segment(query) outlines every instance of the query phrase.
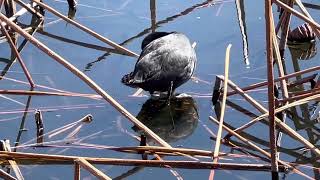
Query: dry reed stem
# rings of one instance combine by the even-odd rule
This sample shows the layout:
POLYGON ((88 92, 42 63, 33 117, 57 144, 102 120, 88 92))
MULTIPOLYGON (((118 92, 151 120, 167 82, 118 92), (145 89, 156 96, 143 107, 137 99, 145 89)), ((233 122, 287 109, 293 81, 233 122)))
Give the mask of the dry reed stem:
POLYGON ((50 31, 50 33, 43 30, 39 30, 38 33, 39 33, 50 38, 67 43, 68 43, 79 46, 96 50, 100 51, 104 51, 116 54, 125 55, 122 51, 117 50, 113 48, 109 48, 98 45, 93 44, 85 42, 83 42, 71 39, 53 34, 50 31))
POLYGON ((36 15, 37 16, 39 17, 37 18, 43 18, 43 15, 36 11, 33 7, 35 7, 36 4, 34 2, 32 5, 24 3, 23 1, 19 0, 14 0, 15 2, 27 10, 31 13, 36 15))
MULTIPOLYGON (((43 163, 68 164, 73 164, 75 160, 79 158, 83 158, 92 164, 118 165, 123 166, 137 166, 156 167, 163 168, 167 166, 171 166, 173 168, 196 169, 216 169, 235 170, 258 171, 271 171, 271 166, 267 164, 250 164, 228 163, 216 163, 200 161, 171 161, 163 160, 165 161, 155 160, 142 160, 128 159, 106 158, 83 157, 75 156, 54 155, 44 154, 27 153, 15 152, 0 152, 0 159, 13 159, 16 161, 23 163, 23 162, 31 164, 35 164, 35 162, 39 161, 43 163)), ((285 171, 285 167, 281 165, 279 171, 283 172, 285 171)))
POLYGON ((50 139, 51 138, 68 130, 80 123, 89 122, 93 121, 92 120, 92 115, 90 114, 88 114, 86 115, 77 121, 64 126, 51 131, 43 135, 43 136, 47 135, 50 139))
MULTIPOLYGON (((51 138, 56 135, 66 131, 67 130, 75 126, 80 123, 86 122, 90 122, 92 118, 92 115, 91 114, 87 114, 87 115, 76 121, 63 126, 46 133, 39 137, 49 136, 47 137, 51 138)), ((25 147, 25 145, 37 139, 38 138, 33 138, 35 139, 32 139, 16 147, 17 148, 21 147, 25 147)), ((38 144, 33 144, 36 145, 38 144)), ((43 144, 45 144, 44 142, 43 144)))
MULTIPOLYGON (((285 48, 287 43, 287 39, 290 28, 291 14, 292 13, 288 13, 284 11, 283 12, 286 16, 284 21, 282 25, 280 26, 282 26, 282 30, 281 37, 279 45, 279 49, 281 52, 281 57, 283 57, 285 48)), ((291 7, 293 7, 294 1, 295 0, 287 0, 286 3, 291 7)))
POLYGON ((2 23, 2 21, 0 21, 0 25, 3 35, 4 33, 6 37, 10 46, 19 62, 29 82, 32 89, 35 87, 35 84, 29 72, 22 59, 22 58, 15 45, 9 34, 5 28, 2 23))
MULTIPOLYGON (((301 1, 302 0, 294 0, 304 15, 308 17, 309 18, 314 21, 314 20, 308 12, 307 9, 306 9, 301 1)), ((315 29, 315 28, 311 26, 311 27, 314 31, 318 38, 319 40, 320 38, 320 33, 319 29, 315 29)))
POLYGON ((281 16, 278 22, 276 28, 275 26, 275 31, 276 37, 278 33, 280 29, 280 28, 283 24, 286 17, 288 13, 289 12, 284 11, 281 16))
MULTIPOLYGON (((275 57, 276 61, 278 68, 279 77, 283 77, 285 76, 284 69, 282 62, 281 54, 280 53, 280 49, 278 44, 277 39, 275 32, 274 23, 273 14, 272 16, 271 24, 272 34, 273 50, 275 51, 276 59, 275 57)), ((289 96, 288 91, 287 84, 285 79, 281 79, 280 82, 282 93, 285 98, 288 98, 289 96)), ((288 35, 285 35, 285 39, 287 36, 288 35)))
POLYGON ((74 93, 72 92, 53 92, 41 91, 37 91, 19 90, 0 90, 0 94, 16 95, 33 96, 62 96, 79 97, 84 97, 88 98, 101 99, 101 97, 100 95, 92 94, 74 93))
MULTIPOLYGON (((17 179, 20 180, 24 180, 24 178, 21 172, 19 167, 16 162, 17 161, 12 160, 8 160, 9 163, 13 170, 15 174, 17 179)), ((11 152, 11 148, 10 145, 9 140, 4 140, 0 142, 1 144, 2 142, 2 147, 3 147, 5 151, 2 152, 11 152)))
MULTIPOLYGON (((320 90, 319 88, 315 90, 310 90, 312 91, 308 92, 302 94, 296 95, 292 97, 281 99, 278 101, 281 103, 285 103, 299 100, 315 95, 320 94, 320 90)), ((319 98, 316 98, 312 100, 316 100, 319 98)))
POLYGON ((0 170, 0 177, 6 180, 17 180, 17 179, 6 172, 1 169, 0 170))
MULTIPOLYGON (((218 162, 218 156, 220 148, 220 144, 222 135, 222 128, 224 117, 226 104, 227 94, 227 88, 228 86, 227 81, 228 80, 224 81, 223 94, 221 107, 219 121, 219 125, 216 140, 215 146, 213 154, 213 161, 214 163, 218 162)), ((225 74, 225 78, 228 79, 229 75, 230 50, 232 45, 230 44, 229 44, 226 49, 225 58, 225 65, 224 70, 225 74)), ((214 172, 213 169, 210 173, 210 175, 209 179, 213 179, 214 175, 214 172)))
MULTIPOLYGON (((274 86, 274 80, 273 59, 273 31, 274 31, 271 24, 273 24, 272 9, 272 7, 271 0, 265 0, 265 10, 266 32, 266 38, 267 64, 267 68, 268 90, 268 99, 269 121, 269 135, 270 145, 271 155, 272 175, 272 179, 274 179, 274 176, 278 176, 279 175, 273 173, 279 172, 278 171, 277 149, 276 142, 276 133, 275 112, 275 107, 274 86)), ((225 78, 224 82, 226 83, 228 80, 225 78)))
POLYGON ((51 7, 43 3, 36 0, 31 0, 31 1, 36 3, 43 8, 49 11, 60 18, 71 24, 72 24, 80 29, 98 39, 103 42, 108 44, 114 48, 122 51, 128 55, 131 56, 135 57, 139 57, 139 55, 125 48, 110 40, 106 38, 85 26, 71 19, 70 19, 57 11, 51 7))
POLYGON ((123 115, 126 117, 138 127, 143 130, 157 142, 163 146, 168 147, 172 147, 142 123, 135 117, 108 94, 99 86, 91 79, 85 74, 63 58, 59 55, 50 49, 42 43, 27 33, 25 32, 18 26, 12 22, 6 17, 4 15, 0 14, 0 18, 1 20, 6 22, 9 26, 19 33, 41 50, 47 54, 70 71, 78 77, 90 87, 100 95, 116 109, 123 115))
MULTIPOLYGON (((314 152, 316 156, 320 156, 320 150, 314 145, 307 140, 291 128, 280 120, 279 118, 275 117, 275 120, 278 126, 294 139, 295 139, 303 144, 307 147, 312 151, 314 152)), ((263 106, 250 96, 247 94, 240 88, 234 83, 230 80, 229 79, 228 84, 229 86, 236 91, 243 97, 251 104, 256 108, 262 113, 267 113, 268 111, 263 106)), ((224 78, 220 76, 219 76, 223 81, 224 78)))
POLYGON ((311 27, 316 28, 318 30, 320 30, 320 25, 318 23, 304 15, 292 8, 282 2, 278 0, 273 0, 273 2, 282 8, 286 11, 290 12, 291 13, 297 17, 305 21, 311 25, 311 27))
POLYGON ((97 178, 101 180, 111 180, 111 178, 106 175, 98 169, 96 168, 85 159, 81 157, 77 159, 76 158, 75 162, 80 165, 80 166, 88 171, 92 174, 97 178))
MULTIPOLYGON (((298 79, 294 81, 289 83, 288 86, 289 87, 294 87, 305 83, 309 83, 315 80, 319 73, 315 73, 313 74, 308 76, 301 78, 303 77, 296 78, 298 79)), ((299 92, 305 93, 304 92, 307 90, 302 90, 298 91, 290 92, 289 95, 294 95, 299 94, 299 92)), ((316 87, 315 85, 314 88, 316 87)))
POLYGON ((80 165, 79 164, 75 162, 74 165, 74 180, 80 180, 80 176, 81 178, 80 173, 80 165))
MULTIPOLYGON (((176 148, 170 148, 154 146, 138 146, 136 147, 120 147, 110 148, 110 149, 119 151, 128 152, 132 151, 136 152, 143 151, 147 153, 168 153, 176 155, 182 155, 176 153, 181 153, 186 154, 192 156, 200 156, 213 157, 212 151, 200 150, 196 149, 176 148)), ((218 154, 221 155, 225 155, 225 153, 221 153, 223 154, 218 154)))
MULTIPOLYGON (((282 58, 287 41, 287 37, 288 35, 291 17, 291 13, 282 12, 286 14, 285 23, 283 24, 281 40, 280 41, 280 47, 279 47, 277 39, 276 32, 274 25, 274 19, 272 11, 271 14, 271 22, 270 24, 272 40, 273 44, 273 48, 275 56, 275 59, 278 67, 278 71, 279 77, 281 77, 285 76, 284 68, 282 62, 282 58)), ((281 89, 283 98, 288 98, 289 96, 288 90, 287 83, 285 79, 284 79, 280 81, 281 89)), ((276 146, 280 146, 281 142, 282 132, 278 132, 276 139, 275 137, 276 145, 276 146)), ((283 114, 283 122, 285 123, 286 118, 286 114, 284 112, 283 114)), ((293 0, 289 0, 287 1, 292 7, 293 5, 293 0)), ((275 152, 277 153, 277 157, 275 158, 279 158, 279 152, 275 152)))
MULTIPOLYGON (((315 71, 320 70, 320 66, 317 66, 313 67, 303 70, 289 74, 285 75, 285 76, 274 79, 275 82, 277 82, 285 79, 286 80, 293 77, 297 77, 296 76, 308 73, 315 71)), ((268 85, 268 83, 267 81, 263 81, 263 82, 256 83, 248 86, 246 87, 241 88, 244 92, 249 90, 261 87, 268 85)), ((237 94, 237 91, 230 91, 232 92, 228 92, 228 96, 231 96, 237 94)))
MULTIPOLYGON (((223 124, 223 128, 231 134, 237 137, 237 138, 245 143, 251 147, 269 158, 271 158, 271 154, 261 148, 256 145, 239 134, 235 132, 231 129, 224 125, 223 124)), ((279 159, 276 160, 280 163, 288 167, 293 169, 293 171, 302 176, 307 178, 308 179, 312 179, 314 178, 310 177, 297 169, 289 164, 289 163, 283 161, 279 159)), ((208 118, 217 124, 220 122, 211 116, 208 118)), ((280 171, 280 166, 277 167, 279 168, 278 170, 280 171)))
MULTIPOLYGON (((29 12, 24 8, 21 9, 8 19, 11 21, 14 21, 19 17, 26 13, 27 12, 29 12)), ((5 22, 1 22, 2 24, 2 25, 6 26, 6 23, 5 22)), ((28 6, 31 6, 29 3, 28 6)))
MULTIPOLYGON (((304 99, 301 99, 292 103, 284 105, 285 106, 280 107, 275 110, 275 113, 279 113, 283 111, 292 107, 294 107, 303 104, 307 103, 314 100, 318 98, 320 98, 320 92, 317 92, 318 94, 305 97, 304 99)), ((239 133, 243 131, 243 130, 248 128, 257 122, 268 117, 269 113, 267 112, 253 119, 249 122, 245 124, 234 130, 235 132, 239 133)))
MULTIPOLYGON (((7 65, 2 72, 0 78, 0 80, 2 80, 6 74, 10 69, 16 60, 16 56, 15 59, 12 59, 12 62, 7 65)), ((23 47, 26 47, 28 41, 25 38, 20 45, 18 49, 19 53, 25 48, 23 47)), ((31 34, 33 36, 40 27, 43 21, 44 20, 42 20, 38 22, 36 28, 33 28, 31 32, 32 33, 28 32, 29 33, 31 34)), ((17 39, 19 34, 15 33, 15 34, 17 37, 17 39)), ((26 84, 28 84, 27 82, 26 84)))
MULTIPOLYGON (((59 92, 56 94, 55 93, 57 92, 51 92, 35 91, 17 90, 0 90, 0 93, 7 94, 4 92, 6 92, 18 95, 42 95, 40 94, 47 95, 59 95, 58 93, 60 92, 63 94, 59 94, 61 95, 65 94, 66 95, 70 94, 70 96, 72 95, 79 94, 80 96, 80 93, 75 93, 68 91, 62 90, 55 88, 50 87, 38 84, 35 84, 37 88, 42 88, 50 90, 51 90, 59 92)), ((4 76, 0 76, 0 80, 3 79, 4 79, 18 83, 24 84, 28 84, 28 82, 23 81, 11 78, 6 77, 4 76)), ((95 100, 100 99, 102 99, 103 98, 99 95, 93 94, 81 94, 88 98, 95 99, 95 100)))

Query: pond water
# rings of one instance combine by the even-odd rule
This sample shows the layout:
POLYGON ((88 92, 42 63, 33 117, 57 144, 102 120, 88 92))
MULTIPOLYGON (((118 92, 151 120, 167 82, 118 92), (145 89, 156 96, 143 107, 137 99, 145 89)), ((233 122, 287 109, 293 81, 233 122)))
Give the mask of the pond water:
MULTIPOLYGON (((148 106, 149 93, 139 96, 132 96, 137 90, 123 85, 120 81, 123 75, 133 70, 136 58, 96 49, 108 46, 70 24, 47 12, 43 29, 33 35, 38 39, 78 68, 91 78, 130 112, 137 117, 174 147, 180 147, 213 150, 215 142, 206 127, 216 134, 218 127, 207 118, 215 114, 212 107, 211 96, 215 80, 215 75, 224 73, 225 50, 228 44, 232 44, 230 60, 230 79, 241 87, 266 80, 265 24, 264 17, 264 1, 242 0, 192 1, 164 0, 155 2, 155 17, 151 18, 152 1, 130 0, 109 1, 105 0, 79 0, 74 19, 104 36, 139 54, 142 39, 153 31, 176 31, 185 33, 192 42, 196 42, 197 66, 194 76, 198 79, 188 82, 177 89, 177 93, 186 93, 192 95, 192 98, 185 98, 171 104, 175 111, 173 116, 176 127, 172 130, 172 122, 167 120, 170 116, 165 109, 161 112, 153 112, 154 108, 148 106), (88 44, 96 45, 89 48, 88 44), (251 63, 246 65, 245 60, 251 63)), ((110 105, 101 100, 79 97, 2 95, 0 103, 0 138, 10 140, 12 146, 19 140, 17 151, 28 152, 88 156, 122 158, 140 158, 140 155, 118 153, 90 145, 113 146, 135 146, 140 144, 132 135, 139 135, 137 128, 110 105), (31 147, 35 143, 36 127, 33 113, 37 109, 42 111, 45 133, 76 121, 88 114, 93 115, 93 122, 78 124, 61 133, 44 138, 47 147, 31 147), (24 131, 19 131, 19 127, 23 127, 24 131)), ((94 93, 88 86, 67 70, 31 44, 27 44, 21 54, 37 86, 36 90, 50 91, 48 87, 66 91, 84 93, 94 93)), ((319 126, 315 121, 316 117, 313 113, 316 108, 316 101, 293 109, 288 114, 287 123, 314 144, 318 144, 319 126)), ((97 165, 96 167, 114 179, 176 179, 168 169, 160 168, 97 165)), ((73 179, 73 165, 22 165, 21 170, 26 179, 73 179)), ((301 144, 283 134, 280 158, 287 161, 319 167, 319 163, 309 151, 304 152, 301 144)), ((16 81, 27 81, 18 63, 14 63, 6 73, 0 84, 0 89, 11 89, 30 90, 28 85, 16 81)), ((286 72, 290 73, 302 69, 319 65, 319 53, 307 60, 298 60, 297 56, 287 49, 285 53, 286 72)), ((217 179, 270 179, 270 172, 256 172, 219 170, 214 172, 217 179)), ((267 126, 260 123, 255 125, 247 130, 247 137, 264 146, 269 134, 267 126)), ((249 117, 229 106, 226 111, 225 121, 235 128, 249 121, 249 117)), ((176 169, 183 179, 207 179, 211 170, 202 170, 176 169)), ((11 53, 6 43, 1 43, 0 48, 1 68, 6 69, 11 53)), ((66 1, 48 0, 44 2, 64 14, 69 13, 66 1)), ((253 113, 260 114, 239 96, 232 96, 228 99, 253 113)), ((225 162, 264 163, 263 161, 250 158, 235 158, 227 157, 218 161, 225 162)), ((267 88, 250 95, 267 108, 267 88)), ((317 179, 320 178, 319 172, 308 167, 300 170, 317 179)), ((318 7, 308 9, 312 16, 319 22, 320 12, 318 7)), ((302 179, 298 174, 280 174, 285 179, 302 179)), ((95 178, 83 169, 80 174, 85 180, 95 178)), ((30 24, 30 16, 24 16, 18 19, 22 24, 30 24)), ((291 28, 301 25, 302 21, 293 18, 291 28)), ((238 151, 232 151, 230 147, 222 145, 221 151, 239 153, 238 151)), ((247 149, 238 139, 232 138, 234 144, 247 149)), ((274 7, 274 15, 277 23, 279 14, 274 7)), ((318 4, 316 0, 308 0, 307 3, 318 4)), ((19 38, 17 42, 22 43, 23 38, 19 38)), ((164 157, 168 160, 176 158, 164 157)), ((305 88, 310 89, 308 83, 305 88)), ((319 43, 315 47, 319 49, 319 43)))

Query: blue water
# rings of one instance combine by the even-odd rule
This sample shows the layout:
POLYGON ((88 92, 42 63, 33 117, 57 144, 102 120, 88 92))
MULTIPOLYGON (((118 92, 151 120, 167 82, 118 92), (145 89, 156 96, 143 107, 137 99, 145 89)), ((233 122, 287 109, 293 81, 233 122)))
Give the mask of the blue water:
MULTIPOLYGON (((185 33, 192 42, 197 42, 196 51, 198 60, 195 75, 200 81, 190 81, 177 89, 177 93, 186 93, 194 96, 190 104, 185 104, 187 113, 177 115, 177 126, 174 132, 169 131, 170 123, 161 123, 161 117, 156 115, 151 118, 159 120, 151 125, 155 131, 174 147, 180 147, 213 150, 215 141, 210 139, 210 133, 204 128, 207 127, 216 134, 217 126, 208 120, 208 116, 215 114, 212 108, 211 96, 216 74, 224 74, 225 50, 228 44, 232 44, 230 60, 230 80, 243 87, 266 79, 265 29, 264 14, 264 1, 242 1, 248 46, 248 57, 250 65, 244 64, 243 38, 241 34, 235 2, 230 0, 208 2, 202 1, 156 1, 156 31, 176 31, 185 33), (190 114, 195 119, 183 117, 190 114), (187 119, 192 122, 186 124, 187 119)), ((36 137, 36 126, 34 120, 34 109, 40 109, 43 115, 45 130, 47 132, 73 122, 88 114, 92 114, 93 121, 87 124, 83 124, 79 132, 70 141, 75 144, 79 140, 83 143, 111 146, 135 146, 140 144, 129 134, 140 135, 132 129, 133 125, 110 105, 102 100, 74 97, 33 96, 30 101, 23 131, 20 138, 20 144, 30 145, 36 141, 29 142, 36 137)), ((84 72, 136 117, 147 99, 148 93, 141 97, 131 97, 136 90, 121 84, 120 80, 123 75, 133 70, 136 59, 131 57, 88 48, 53 38, 52 35, 103 47, 110 47, 46 11, 43 33, 35 33, 35 37, 84 72)), ((108 38, 139 54, 141 41, 151 30, 150 5, 149 1, 122 0, 118 1, 96 0, 79 0, 75 20, 108 38)), ((67 91, 83 93, 94 93, 88 86, 63 67, 29 43, 21 54, 36 84, 67 91)), ((20 147, 17 151, 56 154, 121 158, 140 158, 140 155, 117 153, 113 151, 95 149, 66 143, 66 138, 78 125, 52 138, 45 137, 45 142, 60 141, 52 144, 56 147, 20 147)), ((9 139, 13 147, 17 137, 24 110, 27 104, 28 96, 5 95, 0 102, 0 139, 9 139)), ((21 170, 26 179, 73 179, 73 165, 22 165, 21 170)), ((129 175, 127 179, 176 179, 168 169, 145 167, 129 175)), ((218 179, 270 179, 270 173, 241 171, 217 170, 214 175, 218 179)), ((282 142, 281 159, 292 162, 298 161, 302 155, 301 144, 284 135, 282 142)), ((226 110, 225 122, 237 127, 249 121, 248 117, 228 106, 226 110)), ((96 165, 96 167, 114 179, 125 174, 134 167, 96 165)), ((211 171, 203 170, 176 169, 184 179, 207 179, 211 171)), ((260 123, 246 130, 253 136, 268 142, 268 128, 260 123)), ((4 77, 27 81, 19 65, 15 63, 4 77)), ((0 89, 29 89, 28 85, 3 79, 0 84, 0 89)), ((297 61, 301 69, 319 65, 320 54, 316 55, 310 59, 297 61)), ((316 124, 298 131, 308 139, 319 134, 317 127, 320 125, 316 124)), ((299 122, 311 121, 313 117, 306 115, 303 108, 310 110, 316 102, 311 102, 305 107, 297 107, 297 114, 302 117, 299 122)), ((64 14, 68 12, 66 1, 57 1, 49 0, 45 2, 64 14)), ((228 99, 256 114, 260 114, 239 96, 233 96, 228 99)), ((223 162, 266 163, 254 159, 228 157, 219 161, 223 162)), ((267 108, 266 88, 251 95, 267 108)), ((287 48, 285 55, 287 72, 294 72, 291 54, 287 48)), ((6 43, 1 43, 0 57, 6 59, 11 56, 6 43)), ((301 170, 312 177, 318 178, 319 174, 308 167, 301 170)), ((85 180, 95 178, 83 169, 80 174, 85 180)), ((302 179, 298 174, 286 174, 284 179, 302 179)), ((319 20, 319 10, 309 9, 314 19, 319 20)), ((18 21, 30 25, 30 16, 23 16, 18 21)), ((292 29, 302 23, 299 19, 293 18, 292 29)), ((297 125, 289 118, 286 123, 295 129, 297 125)), ((305 164, 314 160, 308 151, 305 164)), ((222 146, 221 152, 231 152, 230 147, 222 146)), ((279 14, 274 7, 276 23, 279 14)), ((51 91, 37 86, 36 90, 51 91)), ((1 69, 7 64, 1 62, 1 69)), ((318 162, 311 166, 319 167, 318 162)), ((305 89, 311 88, 306 84, 305 89)), ((318 3, 310 0, 309 3, 318 3)), ((235 143, 240 141, 234 138, 235 143)))

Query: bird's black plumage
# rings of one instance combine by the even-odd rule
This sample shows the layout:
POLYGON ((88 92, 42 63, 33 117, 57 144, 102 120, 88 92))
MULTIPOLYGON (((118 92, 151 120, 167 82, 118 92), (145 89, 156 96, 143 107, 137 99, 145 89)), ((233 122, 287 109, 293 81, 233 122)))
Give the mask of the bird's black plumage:
POLYGON ((184 34, 175 32, 168 33, 166 32, 156 32, 145 37, 141 45, 142 51, 136 63, 134 71, 126 75, 122 79, 122 83, 131 87, 139 87, 151 93, 151 94, 156 91, 161 92, 169 91, 170 88, 175 89, 190 79, 194 70, 196 62, 196 54, 188 38, 184 34))

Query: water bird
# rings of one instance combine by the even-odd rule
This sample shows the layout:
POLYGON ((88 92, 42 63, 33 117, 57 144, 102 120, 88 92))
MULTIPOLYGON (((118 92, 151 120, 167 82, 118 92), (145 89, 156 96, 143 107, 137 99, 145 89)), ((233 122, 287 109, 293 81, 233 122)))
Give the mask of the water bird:
POLYGON ((141 88, 146 91, 148 91, 152 96, 156 92, 167 92, 167 98, 170 99, 175 89, 189 80, 193 73, 197 62, 196 54, 188 38, 184 34, 177 32, 154 32, 145 37, 142 42, 141 47, 142 51, 135 65, 134 71, 122 77, 122 83, 130 87, 137 88, 141 88))

